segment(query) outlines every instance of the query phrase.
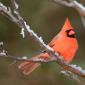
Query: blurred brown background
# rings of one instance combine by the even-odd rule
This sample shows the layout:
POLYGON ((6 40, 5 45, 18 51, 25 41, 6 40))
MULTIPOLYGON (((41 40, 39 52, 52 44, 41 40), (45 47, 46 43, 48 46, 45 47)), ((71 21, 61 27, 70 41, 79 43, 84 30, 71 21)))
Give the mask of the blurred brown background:
MULTIPOLYGON (((83 67, 84 69, 85 67, 85 31, 85 27, 82 26, 82 23, 80 17, 78 13, 75 9, 71 8, 64 7, 56 4, 51 1, 53 0, 19 0, 20 9, 19 10, 21 14, 23 17, 35 32, 40 36, 42 36, 45 43, 49 43, 52 38, 61 30, 61 28, 63 25, 66 18, 67 16, 70 19, 73 26, 76 30, 76 34, 78 41, 79 45, 79 49, 72 63, 83 67)), ((11 67, 12 60, 3 58, 0 58, 0 85, 69 85, 77 85, 79 84, 65 76, 60 74, 61 68, 58 64, 54 63, 40 65, 42 66, 38 68, 38 69, 28 76, 23 75, 19 69, 18 70, 17 65, 12 65, 11 67)), ((5 17, 1 15, 0 16, 0 41, 3 41, 4 43, 5 48, 8 52, 10 54, 14 56, 26 56, 31 57, 41 52, 41 49, 39 45, 28 35, 27 36, 25 39, 22 39, 22 35, 21 37, 20 32, 21 29, 14 23, 9 20, 5 17)), ((5 5, 10 6, 10 0, 0 0, 0 1, 4 3, 5 5)), ((81 0, 81 2, 84 6, 85 4, 85 0, 81 0)), ((84 81, 85 81, 85 79, 80 78, 84 81)))

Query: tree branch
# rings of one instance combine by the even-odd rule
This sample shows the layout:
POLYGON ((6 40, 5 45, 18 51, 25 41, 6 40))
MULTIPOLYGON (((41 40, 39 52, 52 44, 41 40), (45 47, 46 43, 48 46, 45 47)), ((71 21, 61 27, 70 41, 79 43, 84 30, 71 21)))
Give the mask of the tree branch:
POLYGON ((80 15, 83 26, 85 27, 85 7, 80 3, 75 0, 68 0, 69 2, 61 0, 53 0, 54 3, 62 5, 67 7, 71 7, 77 10, 80 15))
POLYGON ((69 71, 61 71, 61 73, 70 78, 74 80, 81 85, 85 85, 83 82, 81 82, 77 75, 76 75, 69 71))
POLYGON ((68 0, 69 2, 61 0, 52 0, 56 3, 64 6, 71 7, 75 8, 79 13, 80 14, 83 16, 85 16, 85 7, 81 4, 75 0, 68 0))
POLYGON ((71 2, 67 3, 69 2, 62 0, 52 0, 54 3, 64 6, 70 7, 74 7, 73 3, 71 2))

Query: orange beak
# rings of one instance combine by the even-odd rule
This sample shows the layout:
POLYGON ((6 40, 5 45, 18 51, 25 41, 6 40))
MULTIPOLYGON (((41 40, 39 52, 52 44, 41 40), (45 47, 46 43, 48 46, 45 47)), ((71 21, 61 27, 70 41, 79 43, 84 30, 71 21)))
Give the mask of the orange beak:
POLYGON ((72 29, 69 33, 69 35, 74 35, 75 33, 72 29))

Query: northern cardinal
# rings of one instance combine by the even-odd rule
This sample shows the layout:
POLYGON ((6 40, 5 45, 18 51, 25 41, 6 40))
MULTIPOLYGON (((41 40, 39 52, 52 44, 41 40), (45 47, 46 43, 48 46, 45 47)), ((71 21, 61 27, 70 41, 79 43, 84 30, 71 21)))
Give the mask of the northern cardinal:
MULTIPOLYGON (((67 18, 64 25, 61 30, 52 40, 48 45, 53 48, 55 52, 59 53, 59 55, 63 57, 64 60, 68 63, 70 63, 73 59, 76 52, 78 48, 77 38, 76 40, 75 35, 75 33, 72 26, 71 25, 69 19, 67 18)), ((25 61, 21 62, 19 66, 17 67, 22 70, 25 75, 28 75, 34 70, 41 65, 39 64, 41 63, 27 62, 29 61, 25 61)), ((32 59, 40 58, 45 59, 49 59, 50 58, 48 54, 45 52, 42 53, 36 56, 32 57, 32 59)))

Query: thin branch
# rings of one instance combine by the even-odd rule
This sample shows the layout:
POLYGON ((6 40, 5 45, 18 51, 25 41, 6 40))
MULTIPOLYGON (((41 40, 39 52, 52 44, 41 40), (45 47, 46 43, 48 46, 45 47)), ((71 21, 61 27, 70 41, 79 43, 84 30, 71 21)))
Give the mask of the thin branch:
POLYGON ((76 75, 69 71, 61 71, 61 73, 65 75, 73 80, 74 80, 81 85, 85 85, 83 82, 81 82, 77 75, 76 75))
POLYGON ((85 27, 85 6, 84 6, 80 3, 75 0, 67 0, 70 2, 68 2, 64 0, 65 1, 61 0, 53 0, 53 3, 54 1, 57 5, 58 4, 68 7, 72 7, 77 10, 80 15, 83 26, 85 27))
POLYGON ((70 2, 68 2, 64 0, 65 1, 61 0, 52 0, 57 4, 59 4, 64 6, 71 7, 75 8, 79 13, 80 14, 83 16, 85 16, 85 7, 81 4, 75 0, 67 0, 70 2))
POLYGON ((0 13, 7 17, 8 18, 12 21, 14 22, 18 22, 16 18, 16 17, 13 16, 12 12, 10 7, 7 7, 0 2, 0 13))
POLYGON ((9 58, 13 60, 15 61, 13 62, 17 61, 15 62, 20 61, 26 61, 38 63, 43 63, 56 62, 56 58, 54 57, 50 58, 47 60, 40 58, 33 59, 29 59, 27 56, 19 57, 15 57, 8 54, 4 47, 3 42, 0 42, 0 57, 9 58))
POLYGON ((73 2, 70 0, 74 5, 74 7, 79 13, 80 14, 83 16, 85 16, 85 7, 81 4, 75 0, 73 2))
POLYGON ((81 17, 80 16, 82 23, 83 27, 85 27, 85 17, 80 15, 81 17))
POLYGON ((69 2, 69 4, 67 1, 61 0, 52 0, 54 3, 65 6, 70 7, 74 7, 73 3, 69 2))

